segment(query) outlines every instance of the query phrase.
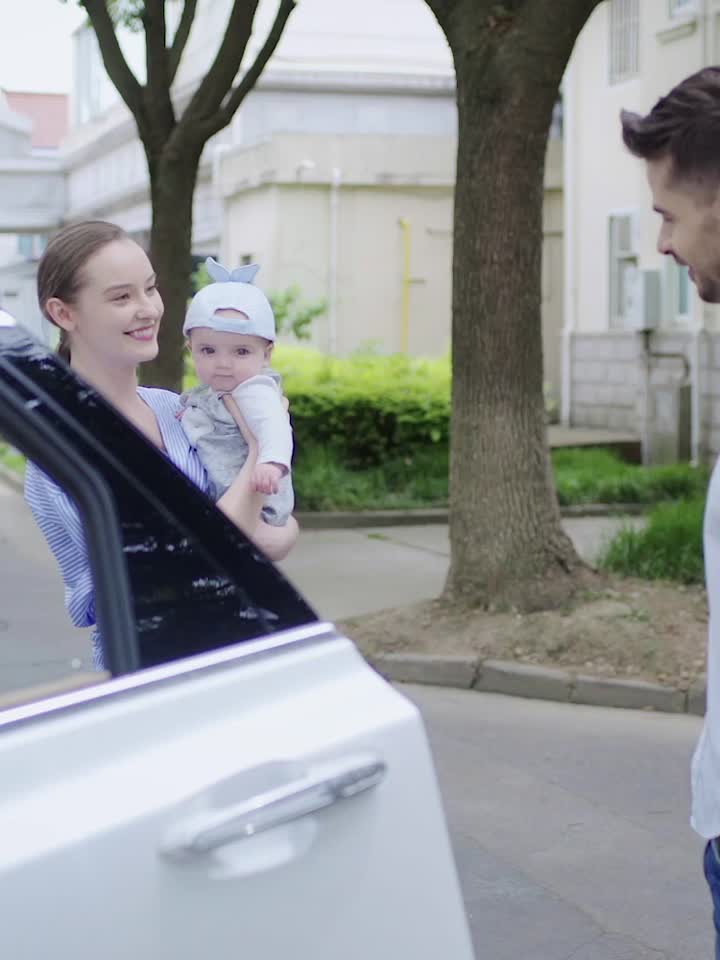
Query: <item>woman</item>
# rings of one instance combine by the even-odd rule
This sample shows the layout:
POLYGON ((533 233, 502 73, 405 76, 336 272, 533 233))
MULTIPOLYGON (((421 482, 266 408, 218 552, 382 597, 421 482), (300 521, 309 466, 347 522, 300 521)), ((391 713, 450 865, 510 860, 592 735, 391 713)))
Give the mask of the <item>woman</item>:
MULTIPOLYGON (((177 417, 179 397, 173 392, 138 386, 137 367, 157 357, 158 331, 164 308, 147 254, 117 226, 103 221, 90 221, 68 226, 51 240, 38 266, 38 300, 44 316, 60 330, 59 352, 70 364, 71 368, 109 401, 199 487, 206 489, 207 477, 195 450, 190 446, 177 417)), ((65 602, 75 626, 83 627, 96 625, 94 591, 80 516, 66 494, 31 462, 26 475, 26 499, 60 566, 65 584, 65 602)), ((247 462, 218 505, 272 560, 284 559, 298 538, 297 522, 291 517, 285 527, 268 526, 259 519, 265 496, 253 490, 252 479, 258 448, 231 397, 224 402, 235 418, 251 450, 247 462)), ((102 646, 96 633, 94 640, 96 665, 102 666, 102 646)))

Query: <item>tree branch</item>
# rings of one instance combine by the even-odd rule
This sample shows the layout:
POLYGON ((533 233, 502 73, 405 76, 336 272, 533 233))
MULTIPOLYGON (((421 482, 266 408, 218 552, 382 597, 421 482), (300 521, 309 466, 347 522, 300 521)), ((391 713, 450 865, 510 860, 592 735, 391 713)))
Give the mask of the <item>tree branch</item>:
POLYGON ((185 0, 182 15, 169 52, 168 61, 168 81, 171 86, 173 83, 187 43, 196 12, 197 0, 185 0))
POLYGON ((145 0, 144 9, 141 17, 145 35, 147 87, 156 93, 163 87, 168 88, 167 70, 166 25, 164 0, 145 0))
POLYGON ((142 19, 145 35, 147 80, 144 92, 144 98, 148 113, 152 120, 152 134, 165 138, 170 135, 175 122, 174 112, 170 94, 170 83, 168 75, 168 52, 166 46, 165 0, 145 0, 142 19))
POLYGON ((239 83, 232 90, 222 106, 203 129, 203 134, 207 130, 208 139, 229 123, 243 100, 253 88, 271 56, 274 52, 279 42, 288 19, 296 5, 296 0, 281 0, 274 22, 262 47, 251 66, 246 72, 239 83))
POLYGON ((105 70, 137 122, 139 130, 147 125, 143 97, 143 89, 125 60, 116 35, 114 25, 105 0, 82 0, 82 4, 88 15, 97 38, 105 70))
POLYGON ((234 0, 222 42, 213 62, 193 96, 180 121, 184 134, 189 137, 196 134, 199 126, 204 125, 222 105, 223 100, 231 88, 239 70, 251 33, 258 0, 234 0))
POLYGON ((450 0, 425 0, 428 6, 438 22, 442 26, 446 23, 451 3, 450 0))

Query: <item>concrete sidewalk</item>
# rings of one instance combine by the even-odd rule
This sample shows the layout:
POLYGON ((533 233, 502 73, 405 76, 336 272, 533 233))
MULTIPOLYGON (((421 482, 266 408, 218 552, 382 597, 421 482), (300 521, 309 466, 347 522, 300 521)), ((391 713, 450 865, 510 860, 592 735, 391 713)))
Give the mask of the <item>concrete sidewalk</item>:
MULTIPOLYGON (((446 525, 361 528, 347 530, 303 531, 294 551, 281 567, 323 618, 337 620, 436 597, 442 591, 449 563, 448 529, 446 525)), ((645 522, 643 518, 585 517, 564 520, 564 526, 582 557, 590 563, 595 562, 603 545, 625 525, 640 526, 645 522)))

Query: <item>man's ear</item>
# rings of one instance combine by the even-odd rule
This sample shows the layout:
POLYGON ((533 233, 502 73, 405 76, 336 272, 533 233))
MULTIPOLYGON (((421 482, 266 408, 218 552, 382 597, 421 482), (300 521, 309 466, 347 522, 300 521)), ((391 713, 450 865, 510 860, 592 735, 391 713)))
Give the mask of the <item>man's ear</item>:
POLYGON ((69 332, 72 331, 75 325, 71 309, 68 304, 58 298, 54 297, 49 299, 45 305, 45 310, 55 324, 61 329, 69 332))

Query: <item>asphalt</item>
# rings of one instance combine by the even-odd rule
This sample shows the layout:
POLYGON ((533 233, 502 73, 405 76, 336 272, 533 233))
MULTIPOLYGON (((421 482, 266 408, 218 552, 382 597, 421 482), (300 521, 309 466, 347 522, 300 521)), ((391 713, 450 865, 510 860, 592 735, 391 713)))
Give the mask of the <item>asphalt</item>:
POLYGON ((701 870, 702 841, 688 827, 690 758, 701 726, 698 718, 534 701, 427 687, 409 687, 405 689, 420 708, 429 731, 478 960, 709 960, 713 954, 711 904, 701 870))

